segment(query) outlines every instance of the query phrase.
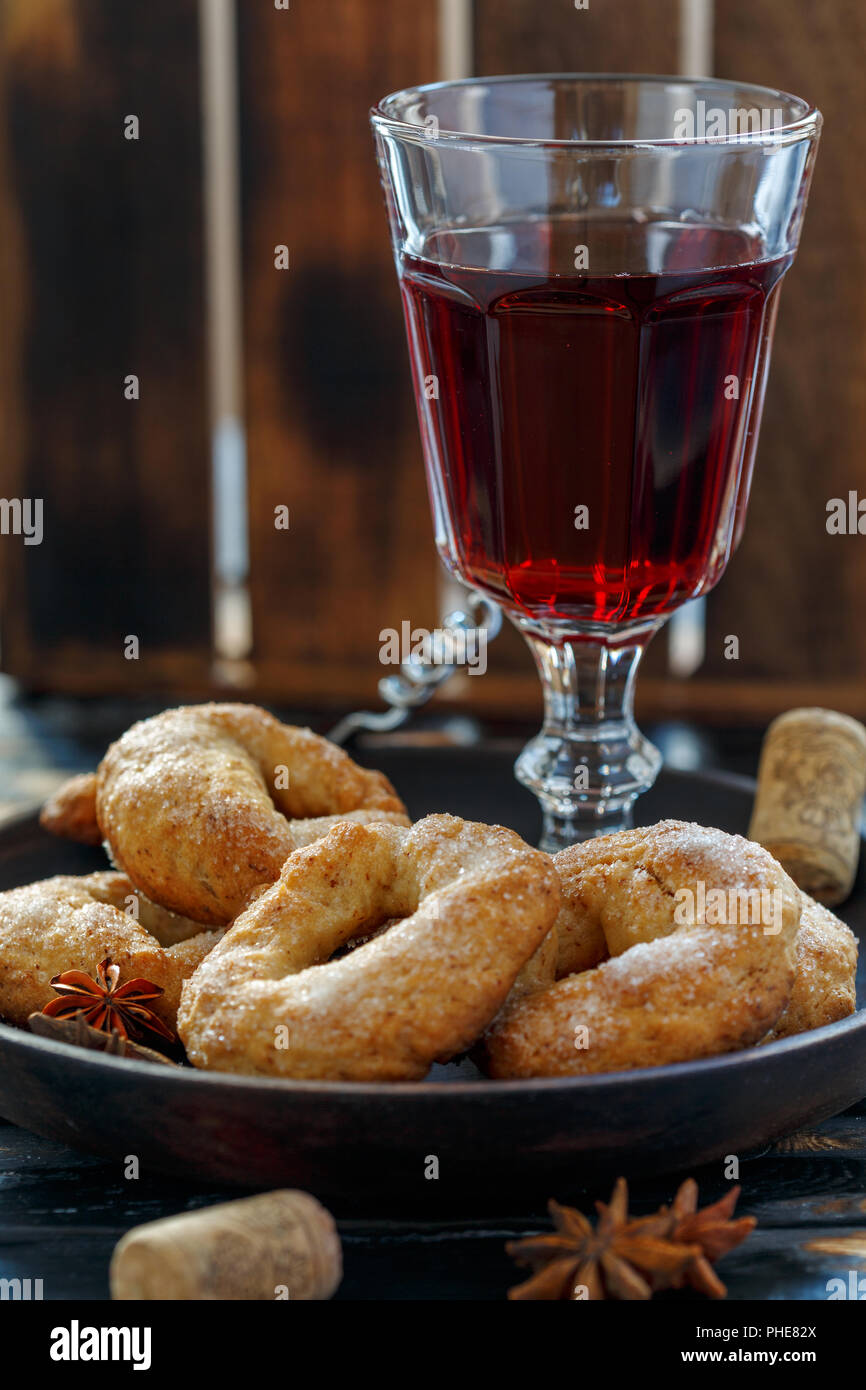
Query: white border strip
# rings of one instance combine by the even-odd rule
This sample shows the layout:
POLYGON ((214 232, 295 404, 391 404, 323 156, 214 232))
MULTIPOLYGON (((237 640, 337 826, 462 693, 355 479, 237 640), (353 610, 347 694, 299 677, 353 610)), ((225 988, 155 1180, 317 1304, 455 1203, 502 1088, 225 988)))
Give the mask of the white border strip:
POLYGON ((214 644, 218 658, 240 658, 248 653, 251 639, 248 598, 244 586, 248 571, 247 472, 243 423, 242 348, 242 284, 240 222, 239 110, 235 0, 199 0, 203 166, 203 199, 210 421, 212 446, 213 541, 214 559, 214 644))
POLYGON ((708 77, 712 75, 714 64, 713 38, 714 20, 714 0, 680 0, 678 72, 683 76, 708 77))
MULTIPOLYGON (((683 76, 702 77, 712 76, 714 64, 713 36, 714 24, 714 0, 680 0, 678 72, 683 76)), ((680 678, 687 678, 695 673, 703 663, 706 653, 706 599, 700 598, 684 605, 672 614, 668 627, 668 668, 671 674, 680 678)))
POLYGON ((438 64, 440 80, 455 80, 472 76, 474 67, 473 36, 474 0, 438 0, 438 41, 439 53, 438 64))
MULTIPOLYGON (((456 80, 474 75, 474 0, 438 0, 438 80, 456 80)), ((437 565, 437 600, 441 616, 461 606, 466 600, 466 589, 460 582, 448 575, 441 565, 437 565)), ((463 677, 457 676, 442 693, 446 701, 449 693, 459 693, 463 685, 463 677)))

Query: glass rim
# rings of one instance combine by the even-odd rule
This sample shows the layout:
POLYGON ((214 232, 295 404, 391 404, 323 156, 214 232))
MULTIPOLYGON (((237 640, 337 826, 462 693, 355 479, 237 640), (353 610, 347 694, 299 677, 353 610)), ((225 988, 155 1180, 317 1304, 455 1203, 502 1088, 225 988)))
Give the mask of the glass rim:
POLYGON ((424 145, 472 148, 479 145, 532 150, 588 150, 592 149, 679 148, 704 145, 722 146, 779 145, 807 137, 821 130, 822 114, 816 106, 793 94, 760 84, 740 82, 730 79, 662 74, 569 72, 541 72, 447 79, 392 91, 370 108, 369 116, 373 129, 424 145), (422 125, 396 118, 387 111, 388 104, 410 96, 474 86, 515 84, 544 81, 649 84, 700 87, 753 94, 805 108, 801 115, 783 125, 761 130, 709 136, 635 137, 624 139, 563 139, 497 135, 439 128, 432 134, 422 125))

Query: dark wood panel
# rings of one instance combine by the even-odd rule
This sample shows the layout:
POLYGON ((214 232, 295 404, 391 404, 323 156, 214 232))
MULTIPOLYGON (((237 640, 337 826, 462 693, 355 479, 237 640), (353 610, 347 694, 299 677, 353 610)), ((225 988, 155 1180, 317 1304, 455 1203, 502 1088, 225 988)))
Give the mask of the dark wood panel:
POLYGON ((29 685, 93 690, 201 681, 208 674, 210 635, 209 467, 204 378, 197 5, 194 0, 150 0, 146 6, 82 0, 6 0, 0 46, 0 407, 4 423, 1 495, 45 499, 43 544, 24 547, 21 536, 1 536, 3 667, 29 685), (132 372, 140 379, 140 400, 124 399, 124 379, 132 372), (133 113, 140 121, 139 140, 124 139, 124 118, 133 113), (139 637, 140 660, 124 659, 124 637, 139 637))
POLYGON ((408 620, 430 624, 435 613, 435 557, 396 281, 382 196, 367 116, 369 105, 392 89, 437 76, 437 5, 431 0, 407 6, 404 0, 299 0, 288 12, 253 4, 239 6, 242 124, 245 332, 254 660, 258 686, 286 697, 370 699, 382 671, 377 662, 380 629, 408 620), (275 269, 273 248, 281 243, 289 248, 290 269, 275 269), (274 529, 274 508, 289 506, 290 528, 274 529))
POLYGON ((678 56, 679 0, 592 0, 587 9, 577 10, 571 0, 475 0, 475 71, 481 75, 521 72, 676 72, 678 56))
MULTIPOLYGON (((108 1267, 114 1245, 125 1231, 138 1224, 237 1197, 237 1191, 162 1179, 144 1170, 136 1183, 125 1180, 120 1166, 72 1150, 0 1121, 0 1179, 2 1186, 0 1257, 7 1277, 29 1278, 38 1268, 46 1299, 108 1299, 108 1267)), ((834 1138, 846 1119, 820 1126, 821 1152, 797 1152, 803 1134, 759 1157, 744 1158, 741 1168, 742 1191, 736 1214, 757 1216, 758 1228, 718 1268, 731 1300, 781 1298, 811 1301, 809 1313, 798 1322, 814 1321, 814 1300, 826 1301, 828 1279, 847 1276, 849 1263, 858 1267, 862 1254, 854 1243, 861 1234, 865 1202, 861 1137, 853 1132, 840 1153, 834 1138), (841 1238, 851 1241, 851 1260, 842 1259, 831 1243, 841 1238)), ((608 1200, 615 1173, 587 1187, 552 1193, 536 1184, 527 1185, 521 1209, 490 1218, 389 1220, 370 1210, 364 1218, 339 1220, 345 1267, 338 1300, 486 1300, 501 1298, 519 1275, 505 1251, 505 1241, 550 1229, 543 1202, 551 1194, 593 1216, 593 1200, 608 1200)), ((630 1205, 635 1214, 647 1215, 672 1199, 682 1175, 669 1174, 653 1179, 634 1177, 629 1182, 630 1205)), ((701 1206, 723 1195, 718 1165, 697 1171, 701 1206)))
POLYGON ((866 375, 863 370, 863 336, 866 319, 866 217, 862 173, 866 155, 866 129, 858 118, 864 95, 863 59, 866 52, 866 11, 859 0, 840 0, 799 10, 795 22, 780 0, 727 0, 716 8, 716 71, 726 76, 769 83, 809 98, 823 110, 825 121, 799 255, 784 283, 748 523, 742 546, 709 604, 707 676, 730 680, 861 682, 866 674, 866 628, 862 620, 866 570, 866 536, 829 536, 826 530, 826 502, 856 489, 866 497, 866 375), (724 660, 724 637, 731 632, 740 636, 739 661, 724 660))

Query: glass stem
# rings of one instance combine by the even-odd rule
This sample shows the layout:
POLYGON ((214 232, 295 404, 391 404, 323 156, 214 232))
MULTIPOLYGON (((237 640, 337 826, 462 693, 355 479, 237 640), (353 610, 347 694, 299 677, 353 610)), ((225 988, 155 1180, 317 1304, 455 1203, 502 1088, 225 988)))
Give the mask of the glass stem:
POLYGON ((591 635, 570 638, 523 629, 539 670, 544 694, 544 720, 542 730, 523 750, 515 766, 516 777, 537 795, 542 808, 544 825, 541 847, 551 852, 588 837, 630 827, 632 802, 652 785, 661 765, 661 754, 639 731, 633 717, 633 687, 639 661, 659 622, 644 628, 632 630, 611 641, 591 635))

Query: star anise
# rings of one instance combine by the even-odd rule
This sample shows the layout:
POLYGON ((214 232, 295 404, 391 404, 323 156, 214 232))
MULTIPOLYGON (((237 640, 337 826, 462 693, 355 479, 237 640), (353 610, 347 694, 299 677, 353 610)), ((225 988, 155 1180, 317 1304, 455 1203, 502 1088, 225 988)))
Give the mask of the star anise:
POLYGON ((70 970, 53 977, 50 982, 59 997, 51 1000, 41 1011, 46 1015, 57 1018, 81 1017, 89 1026, 108 1033, 116 1031, 122 1038, 146 1036, 150 1032, 171 1042, 175 1042, 175 1035, 149 1007, 149 1003, 163 994, 162 988, 141 977, 119 984, 120 968, 107 957, 97 966, 97 980, 79 970, 70 970))
POLYGON ((712 1298, 723 1298, 728 1291, 711 1266, 722 1256, 745 1239, 756 1226, 756 1218, 749 1216, 731 1218, 741 1190, 739 1185, 734 1187, 719 1201, 701 1210, 697 1209, 698 1187, 694 1179, 686 1179, 678 1190, 668 1214, 668 1237, 676 1242, 699 1245, 702 1253, 689 1263, 672 1282, 671 1287, 690 1286, 712 1298))
POLYGON ((557 1232, 507 1243, 506 1250, 519 1263, 532 1267, 533 1277, 509 1291, 509 1299, 532 1300, 563 1300, 592 1299, 645 1300, 652 1297, 655 1278, 669 1283, 702 1254, 701 1246, 675 1242, 666 1235, 671 1220, 666 1208, 652 1216, 629 1220, 628 1195, 625 1178, 617 1180, 610 1204, 595 1203, 600 1216, 595 1228, 581 1212, 550 1200, 548 1207, 557 1232))
POLYGON ((575 1300, 580 1298, 629 1300, 649 1299, 658 1289, 692 1287, 712 1297, 725 1297, 726 1289, 712 1269, 712 1263, 744 1239, 757 1223, 751 1216, 730 1220, 740 1189, 734 1187, 723 1199, 699 1212, 697 1208, 698 1185, 691 1178, 681 1185, 670 1208, 665 1206, 649 1217, 629 1219, 627 1183, 619 1178, 609 1204, 595 1202, 600 1216, 595 1227, 578 1211, 551 1201, 549 1207, 556 1233, 510 1242, 505 1248, 519 1263, 531 1266, 533 1277, 509 1291, 509 1299, 575 1300))

